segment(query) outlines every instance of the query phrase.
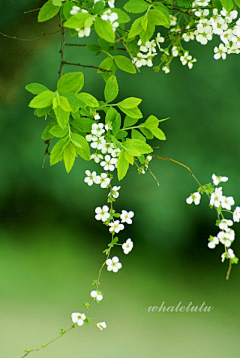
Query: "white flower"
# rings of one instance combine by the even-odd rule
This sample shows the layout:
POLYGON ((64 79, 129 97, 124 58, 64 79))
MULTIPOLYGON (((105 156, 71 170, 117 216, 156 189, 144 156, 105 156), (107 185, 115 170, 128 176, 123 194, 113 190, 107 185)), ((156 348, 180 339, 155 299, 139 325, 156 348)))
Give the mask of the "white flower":
POLYGON ((179 53, 177 46, 173 46, 172 49, 172 55, 175 57, 177 57, 179 53))
POLYGON ((235 222, 239 222, 240 220, 240 207, 236 207, 234 210, 233 215, 233 221, 235 222))
POLYGON ((227 53, 227 49, 222 43, 218 46, 220 47, 215 47, 214 50, 214 59, 218 60, 218 59, 222 58, 224 60, 226 59, 227 53))
POLYGON ((196 192, 195 192, 189 196, 186 200, 187 204, 192 204, 194 202, 195 205, 199 205, 201 198, 201 197, 200 193, 196 192))
POLYGON ((122 212, 120 216, 122 223, 132 224, 132 219, 134 215, 134 212, 132 211, 127 212, 126 210, 122 210, 122 212))
POLYGON ((97 115, 94 115, 94 119, 96 120, 100 120, 101 118, 99 114, 95 114, 97 115))
POLYGON ((116 199, 119 197, 119 192, 117 191, 119 191, 121 187, 119 186, 115 186, 111 189, 111 193, 110 191, 109 196, 111 196, 116 199))
POLYGON ((103 150, 105 147, 106 141, 103 135, 102 137, 93 136, 92 141, 93 141, 90 146, 95 149, 99 150, 103 150))
POLYGON ((230 229, 226 232, 222 231, 218 233, 217 237, 218 237, 219 240, 224 246, 229 247, 230 247, 232 242, 233 242, 235 238, 235 234, 234 230, 230 229))
POLYGON ((114 273, 118 272, 118 270, 122 268, 122 264, 119 262, 119 258, 115 256, 111 259, 107 259, 106 262, 108 272, 109 271, 113 271, 114 273))
POLYGON ((74 15, 78 14, 79 10, 80 12, 80 7, 76 6, 73 6, 71 11, 70 12, 71 15, 74 15))
POLYGON ((222 197, 222 187, 218 187, 220 188, 215 188, 215 189, 214 193, 211 194, 210 201, 210 205, 217 207, 219 207, 221 203, 222 197))
POLYGON ((231 226, 233 225, 233 221, 232 220, 222 219, 219 225, 219 228, 222 230, 228 231, 230 225, 231 226))
POLYGON ((129 238, 122 246, 122 247, 124 254, 128 254, 132 249, 133 247, 133 243, 131 239, 129 238))
POLYGON ((96 216, 95 214, 95 219, 98 220, 102 220, 104 222, 109 219, 110 215, 109 211, 109 207, 106 205, 105 205, 101 208, 102 207, 97 207, 95 210, 96 216))
POLYGON ((159 44, 164 42, 165 41, 164 37, 162 37, 160 33, 157 33, 156 40, 157 45, 159 45, 159 44))
POLYGON ((103 296, 100 291, 92 290, 90 294, 92 298, 96 298, 97 301, 101 301, 103 298, 103 296))
POLYGON ((217 245, 219 244, 219 239, 216 237, 210 237, 210 241, 208 242, 208 246, 210 249, 214 249, 216 246, 217 245))
POLYGON ((110 155, 106 155, 105 158, 106 159, 99 164, 103 167, 105 171, 114 171, 116 163, 117 163, 117 159, 115 158, 111 158, 111 156, 110 155))
POLYGON ((94 183, 98 184, 98 177, 95 170, 94 172, 93 170, 92 174, 89 170, 86 170, 85 173, 87 176, 86 178, 85 176, 84 182, 85 182, 90 186, 94 185, 92 184, 94 183))
POLYGON ((212 178, 213 184, 217 186, 218 184, 222 182, 226 182, 228 181, 228 177, 224 176, 217 176, 214 174, 213 173, 212 178))
POLYGON ((115 4, 115 0, 109 0, 108 3, 108 4, 110 8, 114 8, 115 4))
POLYGON ((99 322, 98 324, 97 322, 97 327, 101 330, 108 328, 107 327, 106 322, 99 322))
POLYGON ((107 188, 107 187, 110 183, 110 177, 109 179, 106 173, 102 173, 99 178, 101 188, 107 188))
POLYGON ((92 126, 91 132, 92 134, 98 136, 96 137, 101 137, 101 135, 105 132, 104 125, 103 123, 93 123, 92 126))
POLYGON ((227 210, 231 210, 231 206, 235 204, 235 202, 232 196, 228 197, 224 196, 221 199, 221 204, 222 208, 227 210))
POLYGON ((85 318, 86 320, 86 315, 82 313, 72 313, 72 315, 71 315, 73 323, 79 325, 77 326, 82 326, 84 323, 85 318))
POLYGON ((232 259, 236 256, 235 255, 232 249, 230 248, 229 247, 226 254, 226 252, 221 255, 221 259, 223 263, 227 257, 227 259, 232 259))
POLYGON ((119 233, 120 231, 124 229, 124 226, 125 225, 121 224, 119 220, 115 220, 117 221, 114 221, 110 223, 109 224, 109 228, 110 226, 109 231, 112 232, 119 233))
POLYGON ((101 159, 102 161, 103 157, 101 154, 95 153, 91 155, 90 158, 91 159, 92 159, 96 162, 94 163, 99 163, 101 159))
POLYGON ((165 75, 166 74, 170 73, 170 69, 169 66, 163 66, 162 69, 164 73, 165 71, 165 75))

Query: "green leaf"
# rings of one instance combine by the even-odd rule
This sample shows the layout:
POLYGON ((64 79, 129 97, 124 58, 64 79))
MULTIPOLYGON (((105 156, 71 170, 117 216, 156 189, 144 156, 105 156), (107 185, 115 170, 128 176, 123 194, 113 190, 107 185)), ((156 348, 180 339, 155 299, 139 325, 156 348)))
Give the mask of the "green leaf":
POLYGON ((89 106, 90 107, 99 107, 99 103, 98 103, 97 99, 88 93, 81 92, 77 97, 83 102, 83 107, 89 106))
POLYGON ((57 121, 59 125, 62 129, 64 129, 69 120, 69 112, 66 112, 59 106, 54 109, 54 112, 56 116, 57 121))
POLYGON ((52 103, 53 98, 55 97, 55 93, 51 91, 47 90, 39 94, 30 101, 29 107, 34 108, 42 108, 50 106, 52 103))
POLYGON ((94 15, 100 12, 104 9, 105 5, 106 4, 102 1, 99 1, 95 3, 93 9, 93 13, 94 15))
POLYGON ((72 108, 70 106, 67 98, 62 96, 59 96, 59 104, 62 109, 66 112, 71 112, 72 110, 72 108))
POLYGON ((143 29, 141 23, 143 17, 139 17, 141 18, 136 19, 133 23, 130 29, 128 36, 128 38, 132 38, 138 35, 142 32, 143 29))
POLYGON ((160 8, 156 9, 156 8, 148 11, 148 16, 149 22, 151 22, 155 25, 161 25, 168 28, 170 27, 170 19, 160 8))
POLYGON ((154 136, 160 140, 166 140, 166 137, 163 131, 159 128, 154 128, 156 129, 152 129, 151 131, 154 136))
POLYGON ((57 121, 55 120, 51 120, 53 121, 50 121, 46 128, 44 130, 42 134, 42 137, 40 137, 44 140, 48 140, 54 137, 54 136, 49 133, 49 131, 53 126, 57 125, 57 121))
POLYGON ((82 106, 83 102, 73 93, 66 93, 62 95, 67 98, 69 104, 73 111, 74 112, 75 112, 82 106))
POLYGON ((125 152, 125 157, 128 162, 132 165, 134 164, 134 157, 130 154, 127 152, 125 152))
POLYGON ((138 13, 145 12, 148 8, 150 4, 149 4, 143 0, 129 0, 124 6, 124 8, 127 12, 132 13, 138 13))
POLYGON ((36 83, 32 83, 30 84, 29 84, 24 88, 28 91, 33 94, 37 95, 43 92, 48 91, 48 88, 46 86, 36 83))
POLYGON ((153 139, 154 137, 154 136, 150 130, 146 128, 142 127, 140 127, 141 132, 144 134, 147 139, 153 139))
POLYGON ((239 7, 240 7, 240 0, 234 0, 235 4, 239 7))
POLYGON ((138 119, 141 118, 142 118, 142 114, 140 110, 136 107, 137 108, 125 108, 119 105, 118 104, 118 108, 124 113, 128 116, 134 118, 138 119))
POLYGON ((108 42, 113 43, 115 40, 115 34, 113 30, 112 24, 108 21, 105 21, 103 20, 99 17, 97 17, 94 23, 95 30, 98 35, 102 38, 108 42))
POLYGON ((80 28, 80 29, 85 27, 85 23, 89 18, 93 18, 92 14, 86 13, 79 12, 79 13, 75 15, 70 17, 64 24, 65 27, 73 29, 80 28))
POLYGON ((155 30, 155 26, 154 22, 149 19, 147 27, 147 30, 146 31, 142 31, 140 34, 140 38, 142 42, 142 43, 146 43, 153 35, 155 30))
POLYGON ((65 148, 63 154, 63 158, 65 166, 67 173, 69 173, 73 166, 76 156, 76 151, 74 145, 71 143, 69 143, 65 148))
POLYGON ((86 132, 86 133, 91 131, 92 125, 94 122, 94 121, 87 118, 81 117, 83 118, 75 119, 71 122, 71 126, 76 130, 80 132, 86 132))
POLYGON ((121 125, 121 117, 119 113, 117 113, 117 114, 114 121, 113 122, 112 127, 113 131, 112 132, 115 137, 116 137, 120 129, 121 125))
POLYGON ((126 175, 129 168, 129 163, 125 157, 125 150, 121 150, 120 154, 118 158, 117 172, 118 178, 119 181, 123 179, 126 175))
POLYGON ((126 131, 119 131, 116 137, 117 140, 123 140, 128 136, 128 132, 126 131))
POLYGON ((52 0, 53 5, 56 6, 61 6, 63 1, 64 0, 52 0))
POLYGON ((39 22, 43 22, 48 20, 52 18, 59 12, 60 8, 59 6, 54 6, 51 0, 49 0, 43 5, 39 12, 38 16, 38 20, 39 22))
POLYGON ((89 145, 85 138, 84 137, 80 135, 75 133, 71 133, 71 142, 74 144, 77 154, 81 156, 84 160, 89 161, 90 159, 90 150, 89 145))
POLYGON ((132 129, 132 139, 138 139, 142 141, 146 142, 146 140, 145 136, 142 135, 138 130, 132 129))
POLYGON ((60 140, 59 140, 53 148, 50 155, 50 164, 51 166, 57 163, 63 159, 63 152, 68 142, 68 138, 64 138, 60 140))
POLYGON ((49 133, 55 137, 60 138, 61 138, 65 137, 68 133, 68 127, 66 127, 63 129, 58 125, 56 125, 52 127, 49 131, 49 133))
POLYGON ((123 107, 121 108, 129 109, 137 107, 142 101, 142 99, 133 97, 128 97, 130 98, 127 98, 117 104, 117 105, 123 107))
POLYGON ((112 126, 115 120, 117 115, 118 115, 118 111, 115 108, 111 107, 107 110, 107 111, 105 119, 105 123, 110 126, 112 126))
POLYGON ((113 75, 107 80, 104 92, 105 99, 107 103, 111 102, 117 97, 119 89, 118 86, 117 80, 115 76, 113 75))
POLYGON ((85 48, 89 50, 90 51, 91 51, 95 52, 99 50, 100 48, 98 45, 94 44, 87 44, 85 48))
POLYGON ((113 59, 108 57, 104 60, 103 60, 99 66, 99 68, 104 69, 106 69, 108 72, 100 70, 97 71, 97 73, 101 73, 105 81, 109 78, 115 73, 117 68, 113 59))
POLYGON ((222 6, 227 10, 225 11, 230 12, 233 8, 234 4, 232 0, 220 0, 222 4, 222 6))
POLYGON ((142 17, 141 25, 144 31, 147 31, 148 21, 147 13, 146 15, 142 17))
POLYGON ((153 151, 151 147, 149 145, 138 139, 130 139, 123 143, 122 144, 123 146, 126 151, 130 154, 134 156, 139 156, 142 154, 148 154, 152 152, 153 151))
POLYGON ((167 21, 169 24, 170 26, 170 16, 169 11, 167 7, 161 3, 155 3, 154 5, 154 9, 157 9, 158 10, 166 17, 167 21))
POLYGON ((66 20, 68 20, 72 15, 71 16, 70 12, 75 4, 71 1, 69 1, 67 0, 67 1, 63 3, 62 8, 63 14, 66 20))
POLYGON ((62 76, 58 81, 57 86, 57 90, 62 93, 66 93, 71 92, 76 94, 77 93, 83 88, 84 82, 84 76, 82 72, 71 72, 62 76))
POLYGON ((137 73, 136 72, 136 69, 134 65, 133 64, 130 59, 124 56, 119 55, 114 57, 114 62, 116 63, 117 67, 123 71, 133 74, 137 73))
POLYGON ((117 13, 118 15, 117 23, 118 22, 120 24, 127 23, 131 20, 129 16, 123 11, 121 9, 115 8, 114 9, 114 13, 117 13))
POLYGON ((154 116, 152 115, 151 114, 148 118, 143 124, 144 127, 150 130, 154 129, 158 127, 159 123, 158 119, 154 116))
POLYGON ((129 117, 130 116, 126 116, 124 122, 124 124, 123 128, 124 128, 130 127, 134 125, 138 122, 138 119, 129 117))
POLYGON ((36 108, 34 112, 34 116, 35 115, 39 117, 45 116, 46 115, 52 110, 52 106, 47 106, 49 107, 40 108, 36 108))

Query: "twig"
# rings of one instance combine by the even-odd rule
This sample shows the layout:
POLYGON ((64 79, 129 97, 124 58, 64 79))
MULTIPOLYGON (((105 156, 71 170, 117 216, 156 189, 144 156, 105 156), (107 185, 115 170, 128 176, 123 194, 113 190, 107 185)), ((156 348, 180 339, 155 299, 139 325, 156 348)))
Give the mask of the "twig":
POLYGON ((85 65, 78 63, 72 63, 64 61, 64 65, 68 65, 77 66, 85 68, 91 68, 101 70, 103 72, 112 72, 110 71, 96 66, 90 65, 85 65))
POLYGON ((43 143, 48 145, 47 146, 44 154, 44 156, 42 162, 42 169, 44 169, 45 162, 47 154, 48 155, 50 155, 49 150, 50 145, 51 143, 51 139, 48 140, 43 143))
POLYGON ((50 33, 46 33, 48 34, 43 33, 42 35, 31 39, 19 38, 15 36, 11 36, 1 32, 0 33, 1 36, 16 40, 21 41, 25 41, 27 42, 34 41, 41 38, 46 36, 50 36, 56 34, 60 32, 60 30, 50 33))
POLYGON ((24 14, 26 14, 40 10, 42 8, 39 8, 30 10, 24 12, 24 14))

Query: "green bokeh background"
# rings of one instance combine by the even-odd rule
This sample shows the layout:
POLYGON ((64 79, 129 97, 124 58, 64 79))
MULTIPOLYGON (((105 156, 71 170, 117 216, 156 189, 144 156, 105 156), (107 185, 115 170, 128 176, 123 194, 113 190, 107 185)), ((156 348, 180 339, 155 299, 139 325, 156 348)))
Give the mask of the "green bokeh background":
MULTIPOLYGON (((99 169, 92 163, 86 163, 79 159, 70 174, 66 174, 62 163, 53 167, 47 162, 44 171, 40 167, 45 147, 40 137, 45 125, 44 120, 35 118, 28 104, 31 97, 23 88, 28 82, 41 82, 54 90, 59 66, 59 35, 41 37, 33 41, 19 41, 2 37, 0 54, 1 144, 0 190, 1 194, 0 251, 1 283, 0 308, 0 358, 19 358, 25 349, 37 347, 55 337, 61 327, 66 329, 71 325, 70 314, 74 311, 83 311, 82 303, 88 300, 92 280, 97 278, 97 272, 104 258, 102 252, 109 240, 106 228, 94 219, 94 207, 105 205, 107 192, 96 187, 89 187, 83 182, 85 169, 99 169)), ((116 275, 103 271, 101 287, 105 295, 103 303, 91 306, 90 317, 95 321, 106 321, 109 328, 102 332, 91 325, 78 328, 44 350, 31 355, 49 358, 81 357, 120 358, 156 358, 160 357, 187 358, 236 358, 240 356, 239 330, 239 267, 234 267, 230 281, 225 281, 227 265, 220 262, 221 247, 212 251, 207 248, 208 234, 217 234, 214 212, 208 209, 206 197, 199 207, 185 205, 185 198, 198 188, 190 174, 183 168, 172 163, 155 160, 151 164, 151 169, 160 181, 159 187, 150 175, 139 176, 133 167, 121 184, 122 188, 115 208, 135 211, 134 224, 121 234, 122 240, 132 237, 135 249, 126 257, 120 249, 115 252, 123 264, 123 269, 116 275), (148 306, 160 306, 164 300, 167 305, 188 304, 201 305, 203 301, 214 308, 211 313, 147 313, 148 306)), ((226 61, 215 61, 212 56, 215 42, 204 47, 199 44, 187 45, 198 60, 191 72, 176 59, 169 75, 144 69, 136 76, 118 72, 120 89, 119 100, 128 96, 143 97, 142 111, 145 117, 152 113, 161 118, 170 116, 170 120, 161 124, 169 140, 160 144, 159 155, 176 159, 188 165, 203 184, 209 182, 212 174, 229 175, 230 181, 224 185, 227 195, 233 195, 239 205, 240 160, 239 139, 240 128, 239 113, 240 84, 239 79, 239 58, 235 55, 229 56, 226 61)), ((57 30, 57 21, 41 24, 36 24, 36 13, 22 14, 27 10, 39 7, 40 1, 0 1, 1 19, 1 31, 22 38, 32 38, 57 30)), ((83 70, 85 77, 85 90, 103 100, 104 81, 94 70, 83 70)), ((67 48, 67 58, 73 62, 98 65, 100 60, 84 49, 67 48)), ((238 241, 240 230, 236 229, 237 238, 233 245, 237 255, 240 251, 238 241)))

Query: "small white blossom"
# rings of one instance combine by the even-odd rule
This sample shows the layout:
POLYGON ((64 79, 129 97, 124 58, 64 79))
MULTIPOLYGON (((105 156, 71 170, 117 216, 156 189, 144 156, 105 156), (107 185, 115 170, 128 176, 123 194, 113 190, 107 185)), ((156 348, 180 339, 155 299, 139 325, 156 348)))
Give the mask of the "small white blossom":
POLYGON ((103 123, 93 123, 92 126, 91 133, 96 136, 98 137, 102 137, 100 136, 105 132, 104 125, 103 123))
POLYGON ((189 196, 186 200, 187 204, 192 204, 194 202, 195 205, 199 205, 201 198, 201 197, 200 193, 196 192, 195 192, 189 196))
POLYGON ((105 205, 101 208, 102 207, 97 207, 95 210, 96 216, 95 214, 95 219, 98 220, 102 220, 103 222, 107 221, 110 217, 109 208, 107 205, 105 205))
POLYGON ((227 253, 225 251, 221 256, 222 263, 223 261, 224 263, 225 259, 233 259, 235 256, 234 251, 230 248, 228 248, 227 253))
POLYGON ((101 330, 108 328, 107 327, 106 322, 99 322, 98 324, 97 322, 97 327, 101 330))
POLYGON ((103 158, 103 156, 101 154, 95 153, 91 155, 90 158, 91 159, 92 159, 96 162, 94 163, 99 163, 103 158))
POLYGON ((122 247, 124 254, 128 254, 133 248, 133 243, 131 239, 129 238, 122 246, 122 247))
POLYGON ((80 12, 80 7, 76 6, 73 6, 71 11, 70 12, 71 15, 74 15, 78 14, 79 10, 80 12))
POLYGON ((210 241, 208 242, 208 246, 210 249, 214 249, 216 246, 217 245, 219 244, 219 239, 216 237, 210 237, 210 241))
POLYGON ((214 174, 213 173, 212 178, 213 184, 217 186, 218 184, 222 182, 226 182, 228 181, 228 177, 224 176, 217 176, 214 174))
POLYGON ((86 320, 86 315, 82 313, 72 313, 72 315, 71 315, 73 323, 79 325, 77 326, 82 326, 84 323, 85 318, 86 320))
POLYGON ((236 207, 234 210, 233 215, 233 221, 235 222, 239 222, 240 220, 240 207, 236 207))
POLYGON ((110 179, 107 175, 106 173, 102 173, 99 178, 99 183, 102 189, 103 188, 107 188, 107 187, 110 183, 110 179))
POLYGON ((215 188, 215 189, 214 193, 211 194, 210 201, 210 205, 217 207, 219 207, 221 203, 222 197, 222 187, 218 187, 220 188, 215 188))
POLYGON ((219 225, 219 228, 222 230, 227 231, 229 230, 229 226, 232 226, 233 225, 233 221, 232 220, 222 219, 219 225))
POLYGON ((119 196, 119 191, 121 187, 119 186, 113 186, 113 189, 112 187, 110 194, 109 192, 109 196, 111 196, 115 199, 117 199, 119 196))
POLYGON ((106 159, 99 164, 104 168, 105 171, 114 171, 117 161, 117 159, 115 158, 111 158, 111 156, 110 155, 106 155, 105 158, 106 159))
POLYGON ((92 141, 93 142, 89 145, 94 149, 101 150, 101 151, 105 148, 106 142, 105 138, 104 137, 104 136, 101 137, 93 136, 92 141))
POLYGON ((219 240, 224 246, 229 247, 230 247, 232 242, 233 242, 235 238, 235 234, 234 230, 230 229, 226 232, 222 231, 218 233, 217 237, 218 237, 219 240))
POLYGON ((92 290, 90 294, 92 298, 96 298, 97 301, 101 301, 103 298, 103 296, 100 291, 92 290))
POLYGON ((112 232, 119 233, 120 231, 124 229, 124 226, 125 225, 121 224, 119 220, 115 220, 117 221, 114 221, 110 223, 109 224, 109 228, 110 226, 109 231, 112 232))
POLYGON ((107 259, 106 262, 108 272, 109 271, 113 271, 114 273, 118 272, 118 270, 122 268, 122 264, 119 262, 119 258, 115 256, 111 259, 107 259))
POLYGON ((94 119, 96 120, 100 120, 101 118, 99 114, 95 114, 97 115, 94 115, 94 119))
POLYGON ((215 47, 214 50, 214 59, 218 60, 218 59, 222 58, 224 60, 226 59, 227 53, 227 49, 222 43, 218 46, 220 47, 215 47))
POLYGON ((120 216, 122 223, 132 224, 132 219, 134 215, 134 212, 132 211, 127 212, 126 210, 122 210, 122 212, 120 216))
POLYGON ((86 178, 85 176, 84 182, 88 184, 90 186, 92 186, 94 182, 95 183, 98 184, 98 177, 96 171, 93 171, 92 173, 88 170, 86 170, 85 173, 87 176, 86 178))
POLYGON ((221 199, 221 204, 222 208, 227 210, 231 210, 231 206, 235 204, 235 202, 232 196, 228 197, 224 196, 221 199))

